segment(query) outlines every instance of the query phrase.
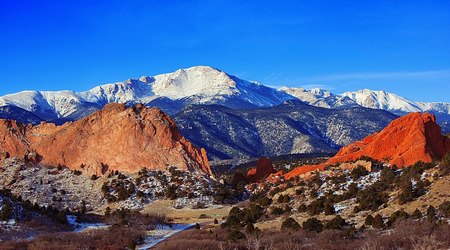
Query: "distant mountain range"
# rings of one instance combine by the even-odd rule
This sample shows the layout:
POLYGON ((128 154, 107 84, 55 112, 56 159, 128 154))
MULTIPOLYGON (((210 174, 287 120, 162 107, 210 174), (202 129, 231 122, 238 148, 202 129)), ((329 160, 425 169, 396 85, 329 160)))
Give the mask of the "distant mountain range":
POLYGON ((0 118, 13 119, 26 123, 38 123, 43 120, 59 124, 80 119, 102 108, 108 103, 117 102, 129 105, 141 103, 147 106, 158 107, 174 117, 183 134, 194 143, 208 150, 208 155, 214 159, 312 152, 330 152, 381 129, 397 116, 412 112, 429 112, 435 114, 444 132, 450 132, 450 103, 431 103, 415 102, 388 92, 367 90, 334 94, 326 90, 282 87, 278 89, 271 88, 255 82, 243 80, 214 68, 206 66, 198 66, 160 75, 143 77, 110 84, 101 85, 85 92, 63 91, 25 91, 0 97, 0 118))
POLYGON ((147 106, 156 106, 170 114, 174 114, 180 111, 185 107, 192 104, 217 104, 232 108, 246 108, 267 107, 277 105, 294 97, 282 92, 256 83, 243 80, 216 69, 204 66, 199 66, 190 68, 178 70, 174 72, 150 77, 146 76, 136 79, 130 79, 123 82, 101 85, 85 92, 63 91, 25 91, 0 97, 0 107, 16 107, 27 111, 44 120, 53 121, 76 120, 102 108, 106 104, 114 102, 132 104, 141 103, 147 106))
POLYGON ((338 109, 329 109, 312 106, 298 100, 289 100, 275 107, 239 110, 216 105, 198 105, 190 106, 174 116, 177 125, 183 135, 197 146, 205 148, 208 152, 208 156, 214 160, 244 157, 256 157, 264 155, 269 156, 315 152, 334 153, 341 147, 363 138, 371 133, 382 130, 385 126, 398 116, 386 111, 364 108, 360 106, 338 109))

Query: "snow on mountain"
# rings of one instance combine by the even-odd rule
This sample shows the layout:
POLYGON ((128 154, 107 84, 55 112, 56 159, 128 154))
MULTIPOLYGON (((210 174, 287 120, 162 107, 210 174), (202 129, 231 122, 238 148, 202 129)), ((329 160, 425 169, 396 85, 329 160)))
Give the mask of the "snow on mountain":
POLYGON ((77 119, 103 107, 107 103, 115 102, 122 103, 143 103, 149 106, 157 106, 170 113, 174 113, 191 104, 220 104, 232 108, 251 108, 273 106, 294 98, 291 96, 260 84, 242 80, 217 69, 206 66, 198 66, 185 69, 181 69, 174 72, 155 76, 144 76, 138 79, 130 79, 123 82, 101 85, 85 92, 61 91, 26 91, 0 97, 0 106, 15 106, 30 112, 45 120, 54 120, 67 118, 77 119))
MULTIPOLYGON (((20 108, 20 118, 24 116, 26 111, 34 114, 33 121, 37 117, 43 120, 62 122, 78 119, 100 109, 107 103, 115 102, 132 104, 139 103, 149 106, 157 107, 172 115, 193 104, 216 104, 235 109, 243 109, 275 106, 292 99, 298 99, 310 105, 325 108, 345 108, 361 106, 369 108, 386 110, 398 115, 402 115, 409 112, 430 112, 436 115, 444 131, 450 131, 450 103, 433 103, 415 102, 394 94, 383 91, 375 91, 366 89, 340 94, 334 94, 327 90, 317 88, 309 90, 302 88, 295 88, 283 87, 277 90, 255 82, 246 81, 209 66, 196 66, 185 69, 180 69, 174 72, 153 76, 144 76, 138 79, 130 79, 126 81, 101 85, 84 92, 64 91, 25 91, 0 97, 0 107, 8 107, 7 111, 13 111, 12 107, 20 108)), ((14 117, 13 113, 9 112, 6 117, 14 117)))
POLYGON ((355 101, 360 105, 368 108, 388 110, 394 113, 414 112, 421 111, 425 111, 424 105, 407 99, 398 95, 384 91, 375 91, 366 89, 350 92, 346 92, 340 95, 346 96, 355 101))
POLYGON ((282 87, 277 90, 286 93, 295 97, 300 100, 309 104, 317 107, 330 108, 343 108, 357 106, 359 105, 356 102, 345 96, 335 95, 330 92, 330 91, 318 88, 310 89, 312 90, 307 90, 303 88, 282 87))
POLYGON ((347 92, 340 94, 334 94, 326 90, 316 88, 316 89, 307 90, 303 88, 281 87, 278 90, 293 96, 311 105, 320 107, 331 108, 336 108, 340 106, 353 105, 359 105, 368 108, 386 110, 399 115, 411 112, 435 112, 447 114, 450 114, 450 103, 436 102, 432 102, 428 103, 424 102, 416 102, 392 93, 384 91, 378 91, 366 89, 351 92, 347 92))

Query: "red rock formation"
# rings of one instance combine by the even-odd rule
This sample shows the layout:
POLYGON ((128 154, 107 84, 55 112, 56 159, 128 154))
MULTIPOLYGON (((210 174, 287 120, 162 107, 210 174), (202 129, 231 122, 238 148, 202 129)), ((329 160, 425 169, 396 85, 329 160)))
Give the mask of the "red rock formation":
POLYGON ((368 156, 374 159, 400 167, 410 166, 419 161, 426 162, 430 162, 435 158, 439 159, 443 157, 445 153, 450 151, 450 140, 441 135, 441 129, 436 122, 435 116, 427 113, 411 113, 393 121, 384 129, 380 133, 375 133, 359 141, 344 147, 333 157, 323 164, 306 166, 295 169, 286 175, 288 179, 317 169, 323 170, 326 166, 345 162, 354 161, 363 156, 368 156))
POLYGON ((125 172, 136 172, 144 167, 161 170, 171 166, 176 166, 180 169, 212 174, 205 150, 196 148, 180 134, 173 120, 167 115, 158 109, 154 108, 146 108, 141 105, 135 107, 127 108, 122 104, 108 104, 102 110, 80 120, 59 126, 48 123, 43 123, 37 126, 26 126, 14 121, 0 120, 0 151, 8 152, 11 157, 22 157, 30 152, 36 152, 42 164, 55 166, 60 165, 66 166, 72 169, 79 169, 82 165, 91 173, 103 173, 108 170, 117 170, 125 172))
POLYGON ((250 169, 247 174, 246 180, 250 183, 254 183, 259 181, 267 177, 271 174, 276 172, 274 168, 273 167, 272 162, 269 158, 265 157, 261 157, 257 162, 256 164, 256 168, 250 169))

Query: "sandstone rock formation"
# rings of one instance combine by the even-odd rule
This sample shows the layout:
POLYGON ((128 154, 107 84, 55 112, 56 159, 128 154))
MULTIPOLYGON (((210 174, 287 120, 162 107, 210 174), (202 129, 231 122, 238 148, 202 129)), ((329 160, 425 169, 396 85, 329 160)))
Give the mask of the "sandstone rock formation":
POLYGON ((288 179, 317 169, 322 170, 327 166, 356 160, 363 156, 368 156, 374 159, 399 167, 409 166, 419 161, 426 162, 430 162, 434 159, 439 159, 443 157, 445 153, 450 151, 450 139, 441 135, 441 129, 437 123, 434 115, 416 112, 408 114, 393 121, 384 129, 381 132, 375 133, 359 141, 344 147, 333 157, 323 164, 305 166, 295 169, 285 175, 288 179))
POLYGON ((259 181, 267 177, 271 174, 276 172, 274 168, 273 167, 272 162, 269 158, 265 157, 261 157, 257 162, 255 168, 249 170, 246 178, 248 183, 254 183, 259 181))
POLYGON ((15 121, 7 120, 0 120, 0 150, 12 157, 23 157, 33 151, 38 155, 41 164, 55 166, 59 165, 66 166, 72 169, 83 169, 90 173, 102 174, 109 170, 117 170, 125 172, 136 172, 143 168, 163 170, 170 166, 175 166, 181 169, 212 175, 208 160, 204 149, 200 150, 196 148, 180 134, 173 120, 167 115, 158 109, 154 108, 147 108, 141 105, 126 108, 124 104, 108 104, 104 109, 78 121, 58 126, 48 123, 42 123, 36 126, 30 125, 26 126, 15 121))

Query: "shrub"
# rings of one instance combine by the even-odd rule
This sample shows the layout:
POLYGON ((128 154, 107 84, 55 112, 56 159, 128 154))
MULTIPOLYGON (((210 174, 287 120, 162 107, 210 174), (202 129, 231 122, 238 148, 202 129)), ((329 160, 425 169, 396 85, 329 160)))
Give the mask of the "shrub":
POLYGON ((398 198, 399 204, 401 205, 413 200, 414 199, 413 190, 412 184, 410 180, 405 181, 401 187, 401 191, 398 198))
POLYGON ((436 209, 431 205, 430 205, 427 210, 427 220, 430 222, 434 222, 436 219, 436 209))
POLYGON ((321 232, 323 229, 323 225, 321 221, 313 217, 311 218, 310 218, 304 222, 303 223, 303 228, 308 231, 312 231, 321 232))
POLYGON ((439 210, 441 214, 445 217, 449 218, 450 216, 450 201, 446 201, 444 202, 439 206, 439 210))
POLYGON ((353 180, 357 180, 359 178, 368 174, 368 172, 364 166, 358 165, 357 167, 352 170, 350 174, 353 180))
POLYGON ((407 219, 409 218, 409 214, 407 212, 400 210, 399 210, 391 214, 391 215, 387 223, 389 227, 393 225, 397 220, 402 219, 407 219))
POLYGON ((271 210, 271 214, 276 215, 281 215, 285 212, 284 209, 283 209, 280 207, 275 207, 271 210))
POLYGON ((325 229, 333 230, 332 229, 338 230, 342 230, 346 223, 344 219, 339 215, 337 215, 334 219, 325 224, 324 230, 325 229))
POLYGON ((374 217, 372 225, 374 227, 372 228, 381 229, 384 227, 384 224, 382 216, 379 214, 374 217))
POLYGON ((318 199, 314 201, 309 205, 307 206, 307 210, 310 215, 317 215, 321 213, 324 209, 324 199, 318 199))
POLYGON ((239 228, 241 225, 241 223, 239 219, 236 215, 229 215, 225 221, 225 222, 221 224, 221 227, 226 228, 239 228))
POLYGON ((298 211, 299 212, 306 212, 307 210, 307 206, 304 204, 303 204, 299 206, 298 211))
POLYGON ((324 204, 324 211, 325 215, 330 215, 335 214, 335 209, 333 205, 327 202, 327 203, 324 204))
POLYGON ((366 189, 359 192, 358 193, 357 197, 357 201, 359 204, 359 208, 362 210, 370 210, 375 211, 388 200, 388 196, 385 192, 381 192, 373 185, 366 189))
POLYGON ((282 224, 281 229, 284 230, 299 230, 301 228, 297 221, 293 220, 295 219, 288 217, 290 218, 285 219, 282 224))
POLYGON ((366 218, 365 221, 364 225, 365 223, 365 225, 369 226, 373 225, 374 220, 373 216, 369 214, 366 218))
POLYGON ((421 219, 423 215, 422 214, 419 209, 417 209, 413 212, 412 217, 414 219, 421 219))
POLYGON ((344 196, 343 199, 345 200, 353 198, 356 196, 359 190, 356 182, 352 182, 349 186, 346 193, 342 196, 344 196))
POLYGON ((443 175, 448 175, 450 172, 450 152, 448 152, 443 158, 441 161, 440 168, 441 171, 443 175))
POLYGON ((227 238, 228 238, 228 240, 233 242, 243 239, 245 239, 245 234, 244 234, 241 232, 237 230, 232 230, 234 231, 230 232, 227 238))
POLYGON ((290 201, 290 197, 289 195, 285 195, 281 194, 281 196, 280 194, 277 200, 278 203, 288 203, 290 201))

